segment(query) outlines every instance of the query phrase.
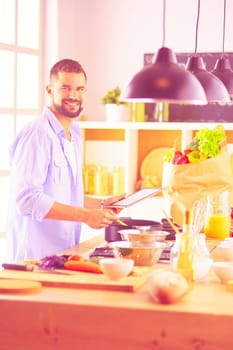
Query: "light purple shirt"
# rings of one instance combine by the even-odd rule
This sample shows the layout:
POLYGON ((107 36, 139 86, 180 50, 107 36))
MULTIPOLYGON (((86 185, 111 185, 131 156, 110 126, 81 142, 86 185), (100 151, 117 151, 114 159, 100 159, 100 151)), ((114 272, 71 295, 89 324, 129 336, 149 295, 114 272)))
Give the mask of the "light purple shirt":
POLYGON ((65 134, 62 126, 49 108, 45 108, 41 116, 35 119, 20 131, 11 145, 10 152, 12 186, 10 195, 7 234, 7 261, 20 261, 24 259, 40 259, 46 256, 58 253, 75 245, 80 241, 81 222, 77 222, 56 220, 48 220, 44 218, 52 206, 55 201, 68 205, 83 206, 82 154, 81 149, 81 141, 80 130, 77 122, 73 122, 71 129, 71 141, 74 147, 74 155, 72 158, 76 158, 76 166, 74 170, 74 159, 69 159, 69 154, 64 150, 65 134))

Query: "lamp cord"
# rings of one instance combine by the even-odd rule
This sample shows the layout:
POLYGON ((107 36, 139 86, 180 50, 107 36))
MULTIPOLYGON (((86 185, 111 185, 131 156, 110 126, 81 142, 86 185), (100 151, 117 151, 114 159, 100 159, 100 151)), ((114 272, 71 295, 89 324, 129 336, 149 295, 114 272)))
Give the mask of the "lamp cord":
POLYGON ((224 56, 225 48, 225 29, 226 13, 226 0, 224 0, 224 11, 223 26, 223 35, 222 50, 222 57, 224 56))
POLYGON ((166 0, 163 0, 163 36, 162 47, 166 46, 165 45, 165 37, 166 27, 165 29, 166 25, 166 0))
POLYGON ((200 0, 198 0, 198 11, 196 23, 196 27, 195 42, 195 49, 194 54, 195 56, 197 52, 197 48, 198 34, 199 19, 200 15, 200 0))

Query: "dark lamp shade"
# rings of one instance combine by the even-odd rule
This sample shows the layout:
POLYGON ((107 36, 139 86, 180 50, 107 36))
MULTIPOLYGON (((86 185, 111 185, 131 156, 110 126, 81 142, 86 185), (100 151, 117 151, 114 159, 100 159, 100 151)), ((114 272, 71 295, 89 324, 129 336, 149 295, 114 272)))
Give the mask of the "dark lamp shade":
POLYGON ((164 47, 163 47, 158 50, 157 55, 153 63, 145 67, 134 76, 123 91, 121 97, 121 101, 154 103, 155 102, 167 102, 177 104, 206 104, 207 102, 206 96, 203 88, 200 82, 193 74, 177 64, 176 57, 172 50, 164 47))
POLYGON ((206 70, 204 61, 202 57, 193 55, 195 56, 193 56, 189 57, 189 58, 186 65, 187 70, 188 70, 195 75, 202 85, 204 89, 208 102, 211 103, 219 102, 224 103, 230 102, 230 97, 226 87, 220 79, 215 75, 211 73, 206 70))
POLYGON ((230 94, 232 99, 233 99, 233 71, 232 71, 229 59, 225 57, 222 57, 217 60, 213 71, 211 72, 216 76, 223 82, 227 89, 229 94, 230 94))

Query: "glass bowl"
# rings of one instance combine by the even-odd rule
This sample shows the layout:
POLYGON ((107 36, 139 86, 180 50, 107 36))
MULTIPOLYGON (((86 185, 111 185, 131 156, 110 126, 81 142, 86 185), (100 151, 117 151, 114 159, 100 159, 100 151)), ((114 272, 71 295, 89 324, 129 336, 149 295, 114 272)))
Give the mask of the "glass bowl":
POLYGON ((133 259, 135 266, 150 266, 155 264, 161 256, 162 250, 169 245, 164 242, 153 242, 149 244, 142 242, 135 244, 135 242, 127 241, 117 241, 109 243, 109 247, 112 247, 113 251, 115 257, 120 257, 124 258, 133 259))
POLYGON ((151 243, 159 241, 161 242, 165 241, 166 237, 170 234, 166 231, 155 230, 151 230, 131 229, 124 229, 117 232, 121 233, 120 234, 122 240, 137 243, 151 243))

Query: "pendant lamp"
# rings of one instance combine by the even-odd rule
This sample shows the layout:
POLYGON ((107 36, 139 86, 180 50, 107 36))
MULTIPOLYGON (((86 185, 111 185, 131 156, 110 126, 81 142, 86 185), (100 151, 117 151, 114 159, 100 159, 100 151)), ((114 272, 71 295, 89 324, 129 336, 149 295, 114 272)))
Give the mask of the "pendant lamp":
POLYGON ((200 13, 200 0, 198 0, 198 10, 196 26, 195 50, 194 55, 188 58, 186 65, 186 69, 195 75, 202 85, 204 89, 207 99, 209 103, 213 103, 218 102, 225 103, 230 101, 230 97, 226 87, 223 83, 218 77, 211 73, 207 71, 203 58, 196 54, 197 50, 197 46, 198 28, 200 13))
POLYGON ((218 77, 211 73, 206 70, 205 64, 203 58, 199 56, 194 55, 189 58, 186 65, 186 68, 195 75, 202 85, 205 91, 206 96, 209 103, 213 103, 217 102, 226 103, 230 101, 230 97, 226 87, 224 84, 218 77))
POLYGON ((223 38, 222 49, 222 53, 221 57, 217 59, 214 69, 212 73, 216 76, 223 82, 226 87, 231 98, 233 101, 233 73, 229 59, 225 56, 224 52, 225 50, 224 45, 225 47, 225 32, 226 12, 226 0, 224 0, 224 8, 223 29, 223 38))
POLYGON ((176 56, 172 50, 164 46, 165 40, 165 18, 166 0, 163 0, 163 46, 158 50, 157 54, 154 58, 153 63, 145 67, 135 75, 133 77, 123 91, 121 98, 122 101, 137 102, 145 102, 149 103, 160 102, 167 102, 175 104, 206 104, 207 102, 204 90, 198 79, 190 72, 178 65, 176 56))

